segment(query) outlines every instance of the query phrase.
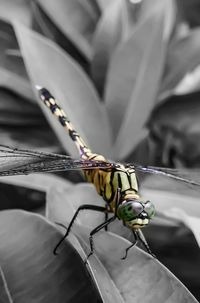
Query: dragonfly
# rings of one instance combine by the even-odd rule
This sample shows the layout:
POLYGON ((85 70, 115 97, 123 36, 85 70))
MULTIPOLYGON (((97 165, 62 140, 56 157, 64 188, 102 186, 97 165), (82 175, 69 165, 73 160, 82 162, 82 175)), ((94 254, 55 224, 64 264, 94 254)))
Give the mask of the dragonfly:
POLYGON ((109 161, 102 155, 93 153, 76 130, 63 110, 57 101, 46 88, 37 86, 39 97, 50 110, 53 115, 56 116, 60 124, 65 128, 73 142, 75 143, 80 155, 80 159, 74 159, 69 156, 57 154, 13 148, 5 145, 0 145, 0 176, 21 175, 40 172, 49 172, 73 170, 81 170, 86 180, 94 185, 98 194, 102 197, 105 202, 105 206, 100 206, 88 204, 83 204, 77 209, 70 222, 63 237, 59 241, 54 250, 54 254, 57 254, 57 249, 69 234, 76 219, 80 211, 87 210, 101 212, 105 214, 105 221, 92 230, 89 237, 90 249, 87 259, 94 253, 94 235, 104 228, 106 229, 110 223, 117 219, 122 221, 124 225, 132 231, 135 240, 126 250, 123 259, 125 259, 130 248, 141 242, 149 254, 153 254, 141 230, 144 227, 148 225, 150 221, 155 215, 155 206, 151 201, 143 199, 139 193, 138 187, 137 173, 141 172, 163 176, 187 183, 193 185, 200 185, 196 180, 189 179, 187 175, 182 176, 178 171, 168 168, 163 168, 133 164, 125 164, 109 161), (107 214, 111 214, 110 218, 107 214))

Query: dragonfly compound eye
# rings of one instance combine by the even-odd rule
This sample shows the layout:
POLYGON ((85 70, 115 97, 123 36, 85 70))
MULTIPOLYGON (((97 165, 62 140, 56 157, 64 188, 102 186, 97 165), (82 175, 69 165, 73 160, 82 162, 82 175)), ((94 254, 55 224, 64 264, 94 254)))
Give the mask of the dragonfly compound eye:
POLYGON ((128 200, 130 201, 125 201, 121 204, 119 205, 117 213, 119 218, 125 221, 129 221, 134 219, 138 217, 143 211, 144 209, 143 204, 136 200, 128 200))
POLYGON ((147 201, 144 205, 144 210, 147 214, 149 219, 150 219, 155 216, 155 207, 153 203, 149 201, 147 201))

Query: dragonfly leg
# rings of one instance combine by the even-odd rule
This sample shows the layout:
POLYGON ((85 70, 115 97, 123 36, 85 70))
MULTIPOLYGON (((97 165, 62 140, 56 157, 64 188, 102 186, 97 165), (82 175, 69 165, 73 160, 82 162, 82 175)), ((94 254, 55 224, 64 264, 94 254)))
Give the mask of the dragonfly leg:
MULTIPOLYGON (((116 218, 117 216, 117 210, 120 203, 121 193, 121 188, 118 188, 116 192, 115 206, 115 210, 114 212, 116 218)), ((107 212, 105 212, 105 223, 108 219, 108 213, 111 212, 110 206, 107 204, 106 203, 107 212)), ((105 229, 106 232, 108 230, 107 226, 109 225, 107 225, 104 227, 105 229)))
POLYGON ((125 260, 127 258, 128 252, 129 250, 137 244, 138 240, 138 236, 136 232, 136 231, 133 230, 133 234, 135 239, 135 243, 134 241, 129 247, 127 247, 125 251, 125 255, 121 258, 121 260, 125 260))
MULTIPOLYGON (((53 251, 54 254, 57 255, 57 250, 58 248, 69 234, 73 225, 73 224, 76 219, 78 215, 81 210, 90 210, 102 212, 106 212, 108 210, 104 207, 103 207, 95 205, 87 204, 83 204, 77 209, 71 221, 70 222, 69 226, 67 227, 66 232, 59 242, 57 244, 53 251)), ((64 225, 57 223, 59 225, 63 227, 64 225)))
POLYGON ((87 261, 90 256, 94 253, 94 243, 93 236, 102 229, 109 225, 110 223, 116 219, 116 216, 114 216, 110 218, 106 221, 99 225, 94 229, 90 232, 90 238, 89 236, 90 246, 90 252, 87 257, 86 260, 87 261))
MULTIPOLYGON (((108 211, 106 211, 105 214, 105 221, 109 220, 108 219, 108 211)), ((104 227, 106 232, 108 229, 108 225, 107 225, 104 227)), ((106 208, 107 208, 107 207, 106 206, 106 208)))
POLYGON ((139 229, 137 232, 137 234, 138 238, 145 248, 147 252, 155 258, 157 257, 152 253, 152 252, 144 236, 143 232, 139 229))

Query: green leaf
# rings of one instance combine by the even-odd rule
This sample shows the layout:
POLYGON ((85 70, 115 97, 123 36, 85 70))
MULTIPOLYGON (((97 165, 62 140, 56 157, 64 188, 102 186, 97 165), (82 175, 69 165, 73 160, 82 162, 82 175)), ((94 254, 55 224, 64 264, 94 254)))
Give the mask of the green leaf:
POLYGON ((91 279, 83 262, 78 254, 71 245, 67 241, 63 246, 63 253, 58 256, 53 255, 53 250, 55 245, 59 239, 59 233, 53 225, 40 216, 21 211, 14 210, 12 211, 4 211, 0 212, 0 239, 2 244, 0 248, 1 262, 1 266, 11 294, 14 302, 78 302, 102 302, 93 281, 91 279))
MULTIPOLYGON (((39 35, 19 24, 15 23, 14 27, 27 69, 33 84, 43 86, 50 90, 54 96, 58 99, 61 106, 68 113, 69 117, 77 130, 94 150, 98 152, 106 155, 110 154, 111 141, 110 136, 109 123, 105 109, 99 101, 98 95, 88 77, 74 61, 74 60, 65 53, 51 41, 39 35)), ((39 104, 46 115, 51 124, 54 128, 62 144, 71 155, 77 154, 74 144, 64 129, 45 107, 40 100, 39 104)))

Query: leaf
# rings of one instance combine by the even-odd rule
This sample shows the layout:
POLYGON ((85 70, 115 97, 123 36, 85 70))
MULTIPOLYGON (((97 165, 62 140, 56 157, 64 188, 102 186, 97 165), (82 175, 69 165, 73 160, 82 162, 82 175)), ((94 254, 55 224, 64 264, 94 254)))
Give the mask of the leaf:
POLYGON ((13 91, 25 98, 26 98, 31 101, 34 99, 33 91, 32 90, 28 81, 12 72, 9 71, 9 70, 2 68, 0 68, 0 75, 1 83, 0 81, 1 86, 13 91))
POLYGON ((199 53, 199 44, 198 42, 200 38, 200 30, 197 28, 189 32, 190 33, 186 37, 182 38, 176 38, 169 46, 165 75, 160 88, 160 94, 162 94, 159 99, 163 99, 161 96, 173 90, 176 86, 188 72, 190 72, 200 64, 199 53))
POLYGON ((79 255, 75 251, 70 244, 66 242, 64 246, 63 253, 57 257, 52 253, 54 246, 59 238, 59 233, 50 223, 40 216, 20 211, 14 210, 0 212, 0 222, 1 226, 0 237, 2 245, 0 249, 1 261, 1 266, 11 294, 13 302, 30 302, 31 299, 36 302, 84 302, 101 302, 101 300, 94 283, 89 276, 85 266, 79 255))
POLYGON ((129 251, 128 258, 124 261, 119 261, 120 253, 126 249, 130 242, 126 241, 120 237, 107 235, 105 232, 101 241, 100 235, 98 235, 99 239, 95 239, 96 250, 98 251, 98 255, 111 276, 123 297, 126 302, 140 302, 138 301, 147 302, 165 302, 169 303, 180 302, 197 302, 196 300, 180 281, 165 267, 160 262, 149 255, 143 252, 136 247, 129 251))
POLYGON ((168 98, 161 104, 156 107, 148 123, 148 128, 150 129, 151 133, 149 140, 151 147, 150 153, 152 154, 152 158, 156 159, 158 165, 168 167, 172 166, 177 167, 186 167, 195 168, 199 166, 200 162, 199 156, 200 150, 199 137, 199 118, 200 110, 199 99, 200 95, 199 90, 195 92, 182 95, 173 95, 168 98))
MULTIPOLYGON (((0 89, 0 101, 1 99, 0 108, 2 116, 0 117, 0 121, 2 126, 8 125, 9 126, 19 126, 21 125, 29 127, 32 126, 40 126, 45 125, 45 121, 40 121, 42 117, 41 111, 40 110, 37 105, 33 103, 33 99, 32 102, 31 102, 25 98, 3 87, 1 88, 0 89)), ((10 79, 4 79, 8 81, 10 79)))
POLYGON ((38 174, 34 174, 30 175, 23 176, 25 175, 17 176, 1 177, 0 179, 1 183, 11 184, 33 189, 46 192, 52 187, 60 187, 65 186, 66 189, 66 187, 71 185, 71 182, 60 177, 52 174, 47 174, 42 173, 38 174))
POLYGON ((177 18, 177 3, 172 0, 165 0, 161 1, 157 0, 151 0, 147 1, 144 1, 142 4, 141 9, 141 13, 140 17, 141 19, 145 19, 147 17, 152 14, 159 13, 159 11, 164 9, 165 11, 165 20, 164 29, 163 34, 164 32, 164 37, 168 40, 169 40, 173 30, 174 30, 175 23, 177 18))
POLYGON ((142 183, 141 194, 145 197, 152 201, 155 204, 157 211, 166 213, 169 210, 173 208, 179 208, 186 212, 188 215, 200 217, 200 207, 198 207, 199 203, 199 198, 200 186, 193 186, 187 185, 177 181, 172 180, 169 178, 165 178, 152 176, 147 178, 142 183))
POLYGON ((153 201, 158 212, 164 213, 167 217, 179 220, 179 224, 181 222, 191 230, 198 244, 200 245, 200 214, 199 199, 200 187, 196 186, 191 186, 177 182, 173 180, 169 179, 164 182, 162 178, 157 178, 153 176, 151 178, 147 178, 143 183, 142 189, 141 193, 149 200, 153 201))
POLYGON ((48 126, 47 122, 43 117, 39 107, 35 104, 28 99, 21 96, 13 92, 2 87, 0 90, 0 109, 1 113, 0 122, 0 131, 1 133, 0 144, 10 145, 10 146, 23 148, 23 147, 31 149, 34 148, 45 150, 46 149, 49 151, 57 152, 61 150, 59 143, 57 139, 52 133, 48 126))
MULTIPOLYGON (((159 260, 177 276, 188 288, 196 297, 199 301, 199 273, 200 259, 199 248, 191 232, 184 224, 180 223, 177 225, 166 225, 156 224, 154 219, 151 223, 148 228, 144 230, 146 238, 149 244, 156 255, 159 256, 159 260)), ((172 217, 171 216, 171 222, 177 220, 172 217)))
POLYGON ((102 12, 106 10, 107 10, 107 9, 110 5, 111 4, 115 2, 115 0, 110 0, 109 2, 106 0, 96 0, 96 1, 100 8, 102 12))
POLYGON ((123 0, 117 0, 110 3, 108 7, 104 10, 96 28, 93 39, 93 43, 94 55, 91 64, 91 70, 93 79, 97 88, 102 95, 104 90, 106 75, 109 63, 118 45, 120 44, 124 34, 126 20, 125 18, 126 2, 123 0))
POLYGON ((21 96, 26 98, 33 103, 34 95, 30 86, 25 68, 19 49, 15 34, 12 27, 9 23, 4 20, 0 20, 0 63, 0 85, 11 90, 15 92, 21 96))
MULTIPOLYGON (((189 299, 192 302, 197 302, 184 286, 162 265, 154 258, 135 247, 129 251, 128 258, 124 261, 119 260, 124 254, 125 249, 130 245, 130 242, 120 237, 109 232, 102 231, 96 234, 94 239, 95 253, 88 261, 100 289, 105 286, 102 282, 103 278, 96 269, 98 257, 105 267, 119 292, 126 303, 135 301, 150 302, 188 302, 189 299)), ((56 189, 49 192, 48 197, 48 213, 51 219, 68 225, 71 218, 77 208, 79 203, 95 204, 100 205, 100 201, 93 200, 94 196, 93 187, 82 184, 79 192, 79 186, 66 189, 56 189)), ((85 252, 88 251, 87 239, 92 228, 102 222, 102 214, 97 214, 87 210, 82 212, 77 219, 78 224, 74 224, 69 240, 74 232, 85 252)), ((107 280, 107 273, 105 277, 107 280)))
MULTIPOLYGON (((26 66, 32 80, 33 85, 37 85, 44 86, 50 90, 55 96, 58 99, 61 106, 68 113, 71 120, 75 127, 94 150, 106 155, 110 154, 110 146, 111 144, 109 126, 105 109, 102 104, 100 104, 98 96, 92 84, 86 75, 73 60, 58 47, 54 43, 31 31, 19 24, 15 24, 14 26, 26 66)), ((49 111, 44 106, 40 100, 39 104, 46 114, 48 119, 55 130, 61 142, 68 152, 69 152, 74 156, 75 150, 74 144, 64 129, 59 124, 49 111)))
POLYGON ((11 303, 13 302, 11 298, 11 296, 8 289, 8 286, 5 279, 2 269, 0 267, 0 281, 1 297, 1 302, 4 303, 11 303))
POLYGON ((37 0, 37 1, 44 11, 60 30, 66 37, 72 41, 72 42, 77 48, 85 57, 90 62, 92 55, 91 41, 95 27, 99 17, 99 11, 97 6, 91 1, 86 0, 82 1, 59 1, 59 5, 54 1, 43 1, 37 0))
POLYGON ((173 218, 181 220, 193 233, 199 247, 200 247, 200 218, 196 216, 192 216, 187 214, 186 212, 181 209, 174 207, 168 213, 169 216, 173 218))
POLYGON ((174 94, 178 95, 187 94, 197 91, 199 91, 200 83, 200 66, 198 66, 191 72, 186 74, 185 76, 179 83, 176 87, 174 91, 174 94))
POLYGON ((31 18, 30 1, 22 0, 1 0, 0 3, 0 18, 6 20, 10 22, 11 21, 14 19, 19 21, 27 26, 30 26, 31 24, 31 18))
POLYGON ((139 26, 133 34, 118 50, 113 57, 110 67, 108 78, 106 96, 106 101, 114 133, 118 133, 114 147, 115 157, 121 159, 127 156, 141 139, 144 134, 144 125, 154 104, 164 61, 165 43, 163 40, 163 13, 155 16, 151 16, 143 23, 139 26))

